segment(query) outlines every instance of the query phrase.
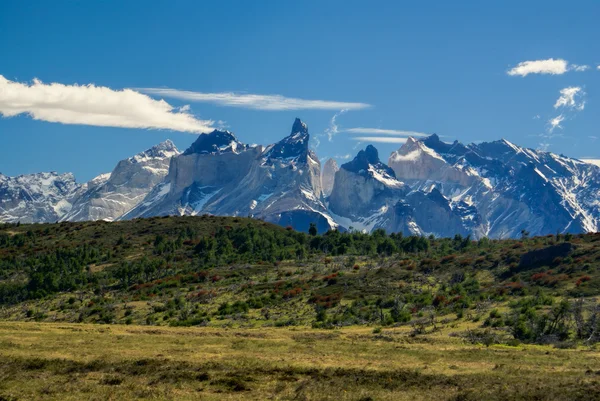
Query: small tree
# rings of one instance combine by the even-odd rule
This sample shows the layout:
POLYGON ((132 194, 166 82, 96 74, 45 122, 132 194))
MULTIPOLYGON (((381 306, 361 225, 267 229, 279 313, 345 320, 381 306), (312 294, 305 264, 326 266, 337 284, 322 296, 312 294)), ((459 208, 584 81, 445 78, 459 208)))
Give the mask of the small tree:
POLYGON ((296 256, 298 260, 304 260, 306 257, 306 249, 304 246, 298 245, 296 248, 296 256))

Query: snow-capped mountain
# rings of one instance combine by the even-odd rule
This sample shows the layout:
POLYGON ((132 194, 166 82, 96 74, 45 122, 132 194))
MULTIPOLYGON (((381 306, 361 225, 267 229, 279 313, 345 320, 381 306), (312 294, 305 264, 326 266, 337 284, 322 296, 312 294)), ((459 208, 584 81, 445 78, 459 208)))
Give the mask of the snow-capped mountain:
POLYGON ((10 222, 35 223, 55 222, 71 209, 73 200, 79 187, 71 173, 61 174, 54 172, 48 173, 40 173, 10 177, 0 174, 0 222, 10 222))
POLYGON ((133 209, 120 218, 124 219, 162 215, 193 215, 209 213, 206 209, 210 204, 211 199, 216 202, 218 195, 222 196, 232 190, 244 177, 253 161, 262 153, 262 147, 250 147, 238 141, 234 134, 228 131, 215 130, 211 133, 201 135, 184 153, 171 159, 169 172, 165 179, 158 185, 133 209))
POLYGON ((396 173, 412 190, 430 191, 435 187, 450 203, 451 208, 463 210, 465 226, 475 237, 489 236, 495 238, 518 237, 524 229, 535 236, 559 232, 585 232, 598 230, 600 183, 600 169, 596 166, 560 155, 519 147, 505 140, 476 144, 464 145, 457 141, 451 144, 441 141, 436 134, 421 141, 411 138, 397 151, 390 156, 389 163, 396 173))
POLYGON ((169 174, 137 207, 122 217, 124 219, 172 214, 183 215, 213 214, 220 215, 252 216, 283 225, 289 225, 301 230, 307 230, 311 222, 315 222, 324 231, 336 225, 326 212, 320 181, 320 164, 315 154, 308 149, 309 136, 306 124, 296 118, 291 134, 280 141, 265 148, 243 144, 231 132, 215 130, 209 134, 201 135, 195 143, 181 155, 172 159, 169 174))
POLYGON ((112 221, 120 217, 139 204, 153 188, 167 176, 171 158, 180 154, 174 143, 168 140, 127 159, 120 161, 111 174, 104 174, 94 179, 82 187, 74 201, 73 206, 70 211, 61 217, 61 221, 74 221, 101 220, 112 221))
POLYGON ((202 135, 182 154, 170 140, 120 162, 111 173, 101 175, 82 185, 77 184, 72 174, 43 173, 14 177, 0 176, 0 222, 40 222, 126 219, 167 215, 196 215, 203 214, 249 216, 304 231, 314 222, 321 233, 333 227, 366 231, 382 228, 389 232, 424 235, 451 236, 457 234, 495 238, 520 237, 522 229, 535 236, 559 232, 587 232, 600 230, 600 166, 560 155, 523 148, 504 140, 477 144, 445 143, 436 135, 421 139, 410 138, 390 156, 387 165, 380 160, 377 149, 370 145, 360 151, 353 160, 338 167, 333 158, 327 161, 322 171, 318 157, 308 146, 310 137, 306 124, 296 118, 289 136, 267 147, 243 144, 232 132, 218 130, 202 135))
MULTIPOLYGON (((245 178, 243 184, 250 188, 255 188, 250 197, 250 214, 267 221, 286 226, 291 226, 300 231, 307 231, 311 223, 315 223, 320 233, 336 226, 326 209, 321 182, 321 167, 318 158, 314 152, 309 149, 309 135, 307 125, 296 118, 289 136, 265 149, 259 160, 259 164, 254 167, 245 178)), ((237 203, 234 196, 232 206, 237 203)))
POLYGON ((351 161, 342 165, 340 169, 335 173, 335 180, 329 200, 329 208, 335 220, 347 229, 353 228, 363 231, 370 231, 376 228, 383 228, 389 221, 389 212, 399 200, 405 196, 406 192, 404 184, 396 179, 395 174, 389 167, 380 162, 377 149, 369 144, 366 149, 359 151, 358 155, 351 161))
POLYGON ((381 227, 389 232, 399 232, 422 235, 431 234, 446 236, 466 233, 459 213, 450 206, 450 202, 436 190, 426 192, 412 189, 397 178, 394 170, 379 160, 378 152, 371 144, 366 149, 360 151, 354 160, 341 166, 340 170, 336 173, 334 185, 329 201, 330 212, 337 223, 347 229, 355 229, 368 232, 381 227))

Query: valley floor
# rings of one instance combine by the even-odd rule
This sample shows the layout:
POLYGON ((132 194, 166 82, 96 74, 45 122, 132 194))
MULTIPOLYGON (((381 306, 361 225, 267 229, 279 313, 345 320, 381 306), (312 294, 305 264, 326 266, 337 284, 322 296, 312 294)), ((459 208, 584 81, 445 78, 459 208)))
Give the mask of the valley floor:
POLYGON ((299 327, 246 329, 200 328, 19 322, 0 322, 0 400, 58 399, 63 400, 97 399, 258 400, 455 400, 508 399, 531 400, 600 399, 600 351, 596 348, 559 349, 548 346, 520 345, 515 347, 470 345, 450 334, 467 327, 448 327, 425 336, 410 337, 407 328, 373 329, 368 327, 321 330, 299 327))

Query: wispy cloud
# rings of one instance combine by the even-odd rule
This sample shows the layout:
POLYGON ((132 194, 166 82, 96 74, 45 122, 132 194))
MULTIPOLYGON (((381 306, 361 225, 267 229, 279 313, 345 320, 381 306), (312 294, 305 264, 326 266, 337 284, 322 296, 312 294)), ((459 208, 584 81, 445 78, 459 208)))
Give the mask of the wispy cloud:
POLYGON ((344 109, 337 112, 339 113, 334 114, 330 121, 330 123, 329 127, 325 130, 325 134, 328 136, 328 140, 331 142, 332 141, 334 136, 339 132, 339 127, 336 120, 340 116, 348 111, 348 109, 344 109))
POLYGON ((311 136, 311 138, 313 141, 314 145, 313 150, 314 150, 320 146, 321 142, 319 138, 319 135, 313 135, 315 136, 311 136))
POLYGON ((59 83, 46 84, 35 78, 31 84, 11 81, 0 75, 0 116, 11 117, 26 113, 36 120, 67 124, 150 129, 166 129, 175 131, 201 133, 212 131, 213 121, 198 119, 189 112, 189 107, 175 108, 163 100, 156 100, 130 89, 119 90, 93 85, 67 85, 59 83))
POLYGON ((178 99, 195 102, 205 102, 225 106, 270 111, 299 110, 317 109, 326 110, 357 110, 369 108, 371 105, 364 103, 320 100, 311 100, 285 97, 280 95, 272 95, 250 94, 229 92, 219 93, 211 93, 197 92, 165 88, 136 88, 135 90, 152 95, 178 99))
MULTIPOLYGON (((554 105, 554 109, 560 109, 561 113, 547 121, 547 125, 546 132, 539 135, 538 136, 547 140, 550 140, 555 137, 562 137, 562 134, 553 132, 557 129, 563 129, 563 122, 574 117, 579 112, 583 111, 585 106, 585 96, 586 94, 581 87, 567 87, 560 90, 560 95, 554 105)), ((540 144, 540 149, 547 150, 551 143, 545 142, 540 144)))
POLYGON ((543 152, 547 152, 551 144, 549 143, 541 142, 543 143, 539 143, 537 151, 538 150, 543 152))
POLYGON ((359 127, 354 128, 348 128, 339 131, 341 132, 358 135, 351 138, 354 140, 361 142, 393 143, 405 143, 408 137, 427 137, 429 134, 413 131, 390 129, 359 127))
POLYGON ((425 137, 429 136, 429 134, 419 132, 402 130, 371 128, 358 127, 356 128, 351 128, 340 130, 343 132, 354 134, 366 134, 381 135, 402 136, 425 137))
POLYGON ((555 109, 562 107, 574 109, 579 111, 583 110, 585 106, 585 102, 584 98, 585 94, 581 87, 567 87, 560 90, 560 95, 554 105, 555 109))
POLYGON ((578 65, 575 64, 571 65, 570 69, 577 72, 582 72, 586 71, 590 69, 590 66, 586 65, 578 65))
MULTIPOLYGON (((345 154, 343 155, 338 155, 330 156, 334 159, 343 160, 347 160, 353 157, 352 156, 351 154, 345 154)), ((324 160, 328 159, 331 157, 324 157, 322 160, 324 160)))
POLYGON ((383 137, 373 136, 368 136, 366 137, 353 137, 354 140, 363 142, 390 143, 404 143, 406 142, 408 138, 404 137, 397 137, 387 136, 383 137))
POLYGON ((506 74, 513 76, 520 76, 524 77, 530 74, 540 74, 561 75, 569 71, 582 72, 591 68, 587 65, 569 64, 568 60, 551 58, 544 60, 534 60, 521 62, 514 67, 508 70, 506 74))
POLYGON ((551 125, 549 121, 548 123, 548 127, 544 132, 537 134, 532 134, 527 136, 529 137, 533 137, 542 138, 545 140, 550 140, 554 138, 563 138, 566 136, 562 133, 558 132, 555 133, 550 131, 550 127, 551 125))
POLYGON ((564 120, 565 118, 562 114, 553 118, 548 121, 549 127, 549 132, 551 133, 557 128, 562 128, 561 124, 564 120))

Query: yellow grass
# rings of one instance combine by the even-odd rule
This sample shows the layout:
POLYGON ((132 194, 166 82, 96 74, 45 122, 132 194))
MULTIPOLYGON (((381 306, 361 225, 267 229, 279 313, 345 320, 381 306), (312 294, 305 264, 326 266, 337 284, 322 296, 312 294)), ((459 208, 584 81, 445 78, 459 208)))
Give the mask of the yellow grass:
POLYGON ((182 328, 134 326, 0 322, 0 399, 58 399, 62 400, 89 399, 175 399, 238 400, 246 399, 307 400, 546 399, 594 399, 599 397, 600 351, 585 348, 561 350, 543 346, 521 346, 517 347, 468 345, 444 332, 421 337, 410 337, 405 329, 387 329, 375 335, 370 328, 353 328, 325 332, 306 328, 264 329, 182 328))

